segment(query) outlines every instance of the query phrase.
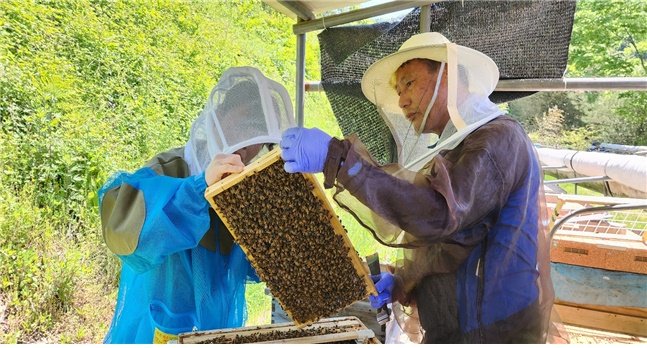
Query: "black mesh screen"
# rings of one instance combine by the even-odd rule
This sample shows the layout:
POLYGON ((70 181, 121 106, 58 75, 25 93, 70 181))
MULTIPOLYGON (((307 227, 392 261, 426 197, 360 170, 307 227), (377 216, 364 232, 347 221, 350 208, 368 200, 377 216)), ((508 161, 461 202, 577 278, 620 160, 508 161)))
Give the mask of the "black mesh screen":
MULTIPOLYGON (((566 68, 575 5, 575 1, 467 1, 445 1, 432 5, 430 17, 431 31, 440 32, 452 42, 478 50, 490 56, 500 68, 500 79, 540 78, 561 78, 566 68)), ((356 132, 378 163, 383 164, 396 161, 396 151, 392 135, 373 105, 362 94, 360 84, 363 73, 375 61, 394 52, 412 35, 419 33, 419 9, 414 9, 398 23, 379 23, 371 25, 338 27, 325 29, 319 35, 321 54, 322 84, 344 136, 356 132)), ((496 104, 533 94, 512 92, 494 92, 490 97, 496 104)))

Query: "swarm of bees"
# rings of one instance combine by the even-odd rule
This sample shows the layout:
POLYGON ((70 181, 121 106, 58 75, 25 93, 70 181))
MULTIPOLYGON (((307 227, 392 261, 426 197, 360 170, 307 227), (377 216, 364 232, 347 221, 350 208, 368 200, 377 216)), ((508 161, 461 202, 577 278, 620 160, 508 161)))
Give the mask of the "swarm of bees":
POLYGON ((237 335, 233 337, 221 336, 199 343, 214 344, 240 344, 261 342, 281 340, 305 337, 309 337, 316 336, 339 333, 344 331, 342 329, 334 327, 311 327, 310 328, 283 330, 284 331, 277 330, 254 333, 246 335, 237 335))
POLYGON ((362 268, 356 252, 345 235, 345 231, 326 199, 314 176, 301 174, 288 174, 283 169, 283 162, 275 151, 266 155, 272 163, 249 173, 241 180, 218 192, 207 191, 206 196, 218 214, 245 252, 260 278, 292 319, 298 324, 304 325, 333 314, 376 291, 366 271, 362 268))

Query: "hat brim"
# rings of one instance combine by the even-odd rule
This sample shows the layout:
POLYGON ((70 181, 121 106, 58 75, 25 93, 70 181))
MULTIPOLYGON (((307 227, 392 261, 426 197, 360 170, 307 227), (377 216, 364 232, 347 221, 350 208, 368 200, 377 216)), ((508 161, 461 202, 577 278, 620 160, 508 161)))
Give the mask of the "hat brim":
MULTIPOLYGON (((369 101, 389 112, 401 112, 398 103, 398 96, 391 82, 392 76, 403 63, 413 59, 427 59, 439 62, 447 62, 447 44, 440 44, 407 49, 396 52, 381 59, 372 64, 366 71, 361 82, 362 92, 369 101)), ((478 71, 489 88, 488 96, 494 89, 498 81, 499 75, 497 66, 491 58, 480 52, 464 46, 456 45, 459 64, 469 71, 478 71)))

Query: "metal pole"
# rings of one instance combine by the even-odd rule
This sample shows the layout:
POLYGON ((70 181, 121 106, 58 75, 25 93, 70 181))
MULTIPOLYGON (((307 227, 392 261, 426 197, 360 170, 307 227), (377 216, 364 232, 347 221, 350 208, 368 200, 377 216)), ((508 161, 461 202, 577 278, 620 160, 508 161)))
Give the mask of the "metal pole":
POLYGON ((561 179, 544 181, 544 184, 555 184, 574 183, 574 184, 586 182, 605 181, 609 180, 611 179, 607 176, 594 176, 590 177, 582 177, 565 179, 561 179))
POLYGON ((423 5, 425 6, 421 6, 420 19, 420 31, 421 33, 430 32, 431 28, 430 27, 430 23, 431 5, 423 5))
POLYGON ((278 3, 286 8, 291 12, 297 15, 297 18, 307 20, 315 19, 316 17, 308 7, 309 6, 303 5, 304 1, 294 1, 278 0, 278 3))
POLYGON ((551 79, 528 79, 506 80, 500 80, 497 85, 495 91, 512 91, 521 92, 526 91, 530 92, 537 91, 574 91, 579 90, 584 91, 601 90, 647 90, 647 78, 643 77, 619 77, 615 78, 573 78, 551 79))
POLYGON ((440 0, 433 1, 431 0, 414 0, 412 1, 393 1, 379 5, 331 16, 305 21, 298 23, 293 26, 293 32, 296 34, 300 34, 323 29, 334 26, 350 23, 356 21, 378 16, 411 8, 421 6, 440 1, 440 0))
MULTIPOLYGON (((585 91, 622 90, 647 90, 647 78, 641 77, 623 77, 621 78, 574 78, 552 79, 530 79, 508 80, 500 80, 497 85, 495 91, 525 92, 550 91, 585 91)), ((324 91, 319 81, 306 82, 306 91, 324 91)))
POLYGON ((296 122, 299 127, 303 127, 304 123, 304 100, 305 88, 304 84, 305 74, 305 52, 306 38, 305 34, 297 34, 296 59, 296 81, 295 110, 296 122))

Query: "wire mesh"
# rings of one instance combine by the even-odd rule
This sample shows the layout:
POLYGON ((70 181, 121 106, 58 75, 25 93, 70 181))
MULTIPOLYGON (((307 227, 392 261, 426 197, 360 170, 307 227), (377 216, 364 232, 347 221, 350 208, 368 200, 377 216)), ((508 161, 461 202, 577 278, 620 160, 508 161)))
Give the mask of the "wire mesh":
POLYGON ((641 238, 646 235, 647 225, 647 200, 644 204, 620 205, 585 205, 569 202, 563 206, 559 213, 563 220, 560 224, 555 226, 557 229, 556 234, 571 232, 578 232, 590 234, 602 234, 625 235, 629 237, 634 237, 641 238))

